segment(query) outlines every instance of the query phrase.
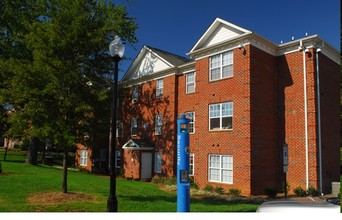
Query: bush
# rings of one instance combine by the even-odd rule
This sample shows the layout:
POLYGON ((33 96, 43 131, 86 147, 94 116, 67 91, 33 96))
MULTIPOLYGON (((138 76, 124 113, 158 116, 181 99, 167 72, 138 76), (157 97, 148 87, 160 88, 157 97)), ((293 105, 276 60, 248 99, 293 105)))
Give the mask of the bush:
POLYGON ((215 191, 214 190, 213 186, 212 186, 208 184, 204 187, 204 191, 211 192, 215 191))
POLYGON ((199 189, 199 187, 192 177, 190 177, 190 188, 199 189))
POLYGON ((307 194, 311 196, 315 197, 320 195, 320 191, 319 190, 314 188, 315 187, 310 186, 307 191, 307 194))
POLYGON ((224 189, 221 187, 215 187, 214 191, 218 194, 221 195, 224 193, 224 189))
POLYGON ((0 175, 2 172, 2 165, 0 161, 0 175))
POLYGON ((265 194, 270 198, 275 198, 277 194, 277 190, 273 187, 266 187, 264 190, 265 194))
POLYGON ((228 194, 231 195, 236 196, 240 196, 241 192, 241 190, 234 188, 230 188, 228 194))
POLYGON ((296 195, 296 196, 303 197, 307 195, 306 189, 305 191, 302 187, 297 187, 293 190, 296 195))

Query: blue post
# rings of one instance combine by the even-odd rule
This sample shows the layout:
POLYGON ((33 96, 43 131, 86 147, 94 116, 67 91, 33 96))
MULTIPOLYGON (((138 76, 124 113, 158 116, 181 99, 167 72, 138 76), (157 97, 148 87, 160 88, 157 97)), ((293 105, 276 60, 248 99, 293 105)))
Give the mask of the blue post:
POLYGON ((190 192, 189 171, 189 133, 188 129, 189 123, 189 119, 186 118, 185 115, 181 115, 181 116, 177 121, 177 212, 190 212, 190 192))

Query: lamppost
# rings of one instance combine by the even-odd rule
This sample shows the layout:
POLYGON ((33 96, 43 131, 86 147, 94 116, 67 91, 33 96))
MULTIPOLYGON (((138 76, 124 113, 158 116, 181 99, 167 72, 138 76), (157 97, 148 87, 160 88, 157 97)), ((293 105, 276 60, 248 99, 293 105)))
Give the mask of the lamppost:
POLYGON ((107 212, 117 212, 118 204, 116 194, 116 178, 115 163, 116 141, 116 121, 117 121, 116 117, 117 111, 118 81, 118 64, 122 57, 124 53, 125 48, 120 39, 121 37, 115 36, 114 40, 110 43, 109 47, 110 55, 112 56, 115 63, 113 85, 112 91, 113 90, 112 102, 111 111, 110 128, 109 151, 110 156, 109 158, 110 180, 110 194, 107 203, 107 212))

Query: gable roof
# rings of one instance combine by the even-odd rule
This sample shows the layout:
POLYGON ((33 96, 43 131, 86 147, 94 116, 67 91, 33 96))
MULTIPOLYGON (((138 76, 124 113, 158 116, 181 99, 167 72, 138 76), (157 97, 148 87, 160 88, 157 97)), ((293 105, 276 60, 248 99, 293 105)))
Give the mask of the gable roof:
POLYGON ((202 48, 208 47, 237 38, 243 35, 250 34, 253 32, 236 25, 226 21, 220 18, 216 18, 214 21, 193 47, 188 54, 190 54, 202 48))
POLYGON ((157 72, 177 67, 189 61, 189 59, 166 51, 149 46, 145 45, 140 51, 134 60, 129 68, 126 72, 121 80, 121 82, 132 80, 143 77, 147 75, 151 75, 157 72))
POLYGON ((155 149, 154 145, 149 142, 149 141, 141 139, 131 139, 125 143, 122 148, 122 149, 131 150, 153 150, 155 149))

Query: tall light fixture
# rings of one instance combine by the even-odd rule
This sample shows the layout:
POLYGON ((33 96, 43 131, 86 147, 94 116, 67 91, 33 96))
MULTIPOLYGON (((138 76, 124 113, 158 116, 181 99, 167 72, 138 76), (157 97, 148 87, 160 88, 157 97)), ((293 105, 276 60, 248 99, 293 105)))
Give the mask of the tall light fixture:
POLYGON ((107 212, 117 212, 118 206, 117 198, 116 193, 116 177, 115 162, 116 142, 116 138, 117 104, 118 88, 117 90, 118 84, 118 64, 122 57, 124 53, 125 49, 119 36, 115 36, 113 41, 110 43, 109 48, 110 55, 112 56, 115 63, 113 82, 113 88, 112 86, 113 93, 112 97, 111 116, 110 123, 109 156, 110 183, 110 193, 109 197, 107 201, 107 212))

